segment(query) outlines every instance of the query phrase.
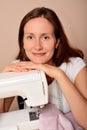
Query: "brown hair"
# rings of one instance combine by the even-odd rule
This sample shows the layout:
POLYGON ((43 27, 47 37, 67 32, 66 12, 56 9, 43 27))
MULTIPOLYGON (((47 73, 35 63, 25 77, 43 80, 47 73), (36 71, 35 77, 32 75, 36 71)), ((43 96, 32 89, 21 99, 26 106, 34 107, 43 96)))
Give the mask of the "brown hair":
POLYGON ((53 61, 57 67, 58 66, 61 65, 62 62, 69 62, 69 58, 72 57, 79 57, 83 58, 83 54, 81 50, 75 49, 70 46, 67 38, 61 23, 58 17, 54 11, 48 8, 42 7, 38 7, 40 8, 36 8, 32 10, 24 16, 24 17, 21 22, 19 30, 18 43, 19 41, 19 53, 16 59, 20 59, 22 61, 28 61, 30 60, 27 56, 24 50, 23 45, 24 28, 25 25, 29 20, 34 18, 43 16, 45 18, 49 21, 50 21, 54 28, 54 32, 56 39, 59 39, 59 43, 60 41, 58 48, 56 49, 55 50, 53 57, 53 61))

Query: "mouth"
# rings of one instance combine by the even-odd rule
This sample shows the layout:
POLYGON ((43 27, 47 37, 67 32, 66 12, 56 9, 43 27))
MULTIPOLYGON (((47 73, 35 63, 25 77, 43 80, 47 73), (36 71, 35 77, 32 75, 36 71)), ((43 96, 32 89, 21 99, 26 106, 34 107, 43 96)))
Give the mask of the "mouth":
POLYGON ((35 56, 36 56, 40 57, 45 55, 47 53, 31 53, 35 56))

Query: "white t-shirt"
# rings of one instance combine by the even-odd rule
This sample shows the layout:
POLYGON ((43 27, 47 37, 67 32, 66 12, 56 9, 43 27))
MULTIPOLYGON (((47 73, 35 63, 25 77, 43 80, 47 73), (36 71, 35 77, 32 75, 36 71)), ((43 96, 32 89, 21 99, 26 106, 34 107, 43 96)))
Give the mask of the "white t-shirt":
MULTIPOLYGON (((70 111, 70 108, 67 102, 65 97, 64 96, 58 83, 55 79, 49 86, 49 102, 56 105, 58 109, 59 109, 64 113, 66 113, 70 111)), ((70 58, 70 61, 72 62, 66 63, 62 63, 60 67, 66 74, 73 83, 74 83, 75 79, 77 75, 84 66, 86 66, 85 62, 83 61, 84 60, 78 57, 75 58, 70 58)))

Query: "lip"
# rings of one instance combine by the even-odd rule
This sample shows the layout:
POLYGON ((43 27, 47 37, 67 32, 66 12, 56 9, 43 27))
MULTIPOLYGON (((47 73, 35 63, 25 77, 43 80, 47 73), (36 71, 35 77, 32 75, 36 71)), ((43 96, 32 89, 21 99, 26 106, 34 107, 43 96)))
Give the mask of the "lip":
POLYGON ((37 57, 43 56, 47 53, 31 53, 35 56, 39 56, 37 57))

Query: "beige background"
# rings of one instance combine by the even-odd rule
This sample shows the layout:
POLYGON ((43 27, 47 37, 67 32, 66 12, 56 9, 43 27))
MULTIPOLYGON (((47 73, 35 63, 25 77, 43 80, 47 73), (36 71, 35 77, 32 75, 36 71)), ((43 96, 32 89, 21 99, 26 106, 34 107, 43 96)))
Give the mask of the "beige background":
POLYGON ((26 13, 35 7, 41 6, 45 6, 54 9, 58 15, 64 27, 66 33, 69 39, 69 40, 73 46, 78 47, 83 50, 83 51, 85 55, 85 60, 87 64, 87 53, 86 55, 87 47, 87 8, 87 0, 0 0, 0 70, 1 72, 3 68, 12 61, 13 61, 17 54, 18 50, 18 41, 17 43, 18 29, 19 25, 22 18, 26 13))

